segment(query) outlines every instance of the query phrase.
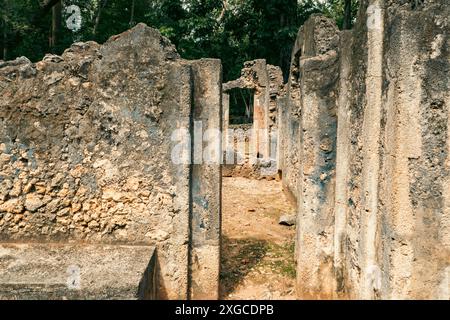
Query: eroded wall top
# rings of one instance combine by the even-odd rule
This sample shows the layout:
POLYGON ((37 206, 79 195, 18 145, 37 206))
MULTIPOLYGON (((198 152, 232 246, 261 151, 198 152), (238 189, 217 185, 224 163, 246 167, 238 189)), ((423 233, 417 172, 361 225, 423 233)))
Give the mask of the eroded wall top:
MULTIPOLYGON (((0 63, 0 240, 11 242, 59 242, 70 241, 94 243, 123 243, 129 245, 145 244, 157 246, 161 298, 186 299, 189 293, 189 243, 191 235, 192 184, 196 178, 191 176, 190 149, 186 148, 187 162, 174 161, 172 154, 181 132, 190 133, 193 115, 204 114, 204 100, 211 104, 210 119, 218 119, 213 125, 220 129, 221 99, 221 65, 219 60, 206 59, 193 62, 182 60, 173 45, 156 30, 140 24, 130 30, 112 37, 103 46, 93 42, 75 43, 60 56, 49 55, 35 64, 24 58, 0 63), (175 129, 182 129, 177 136, 175 129)), ((215 194, 209 198, 211 220, 220 222, 220 194, 215 194)), ((219 164, 208 172, 216 179, 220 179, 219 164)), ((218 258, 210 266, 218 274, 218 258)), ((220 241, 217 231, 214 236, 220 241)))

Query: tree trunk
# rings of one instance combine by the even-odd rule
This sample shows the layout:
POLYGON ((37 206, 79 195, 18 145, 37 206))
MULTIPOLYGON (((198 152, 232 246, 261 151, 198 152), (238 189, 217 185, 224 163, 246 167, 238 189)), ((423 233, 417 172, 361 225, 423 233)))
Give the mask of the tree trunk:
POLYGON ((226 12, 228 9, 228 4, 227 0, 223 0, 223 5, 222 3, 223 7, 221 13, 216 21, 221 22, 225 16, 226 12))
POLYGON ((343 29, 346 30, 351 29, 352 27, 352 1, 350 0, 345 0, 344 13, 343 29))
POLYGON ((61 0, 46 0, 41 6, 39 10, 33 17, 31 21, 32 26, 33 25, 37 25, 41 18, 42 18, 59 2, 61 2, 61 0))
MULTIPOLYGON (((40 22, 58 2, 61 2, 61 0, 46 0, 39 2, 40 7, 37 11, 32 17, 30 21, 30 26, 34 27, 34 29, 46 34, 50 35, 49 40, 50 45, 51 30, 46 30, 41 26, 40 22)), ((14 49, 18 47, 22 42, 24 40, 24 36, 22 32, 9 29, 7 22, 6 27, 6 32, 7 38, 3 33, 3 40, 6 44, 3 49, 3 53, 4 57, 9 55, 10 49, 14 49)), ((3 0, 4 4, 5 12, 8 12, 8 0, 3 0)), ((9 17, 5 16, 3 17, 7 19, 9 17)), ((5 28, 3 32, 5 32, 5 28)))
POLYGON ((2 21, 2 58, 5 62, 7 60, 8 52, 8 25, 7 20, 8 20, 7 16, 8 10, 8 0, 5 0, 4 5, 4 12, 2 16, 1 15, 2 21))
POLYGON ((7 60, 8 48, 7 43, 8 39, 7 34, 7 25, 6 20, 7 19, 3 18, 3 24, 2 22, 3 27, 2 36, 2 58, 5 62, 7 60))
POLYGON ((94 27, 93 30, 93 36, 95 37, 97 35, 98 29, 100 23, 102 10, 106 7, 108 0, 102 0, 99 4, 97 14, 95 21, 94 27))
MULTIPOLYGON (((281 11, 280 18, 280 29, 287 28, 285 27, 294 28, 297 26, 298 15, 298 11, 297 7, 298 5, 296 0, 291 0, 287 2, 285 9, 281 11)), ((284 45, 279 49, 279 66, 282 70, 283 74, 283 80, 287 83, 289 75, 291 62, 291 55, 293 47, 293 39, 292 44, 284 45)))
POLYGON ((59 35, 61 31, 62 12, 62 8, 61 1, 60 1, 54 5, 52 9, 52 27, 50 41, 50 46, 51 52, 56 53, 58 41, 59 39, 59 35))
POLYGON ((130 27, 133 27, 135 23, 135 0, 132 0, 131 7, 130 21, 129 23, 130 27))

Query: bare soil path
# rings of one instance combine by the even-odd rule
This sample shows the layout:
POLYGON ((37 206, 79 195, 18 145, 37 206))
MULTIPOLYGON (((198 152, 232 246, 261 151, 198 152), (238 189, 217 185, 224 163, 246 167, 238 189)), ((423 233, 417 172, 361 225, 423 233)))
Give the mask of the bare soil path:
POLYGON ((282 192, 281 183, 276 181, 254 180, 233 177, 223 179, 223 232, 221 286, 221 298, 227 300, 247 300, 296 299, 294 290, 295 280, 294 245, 295 226, 291 227, 282 226, 278 224, 280 216, 284 214, 294 212, 294 208, 282 192))

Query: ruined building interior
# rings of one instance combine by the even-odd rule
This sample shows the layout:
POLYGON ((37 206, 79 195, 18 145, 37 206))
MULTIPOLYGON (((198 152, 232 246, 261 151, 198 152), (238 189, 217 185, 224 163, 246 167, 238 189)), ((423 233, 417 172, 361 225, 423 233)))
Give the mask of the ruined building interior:
MULTIPOLYGON (((295 219, 288 228, 277 225, 295 244, 290 253, 295 268, 289 299, 450 299, 450 6, 447 0, 427 0, 415 8, 407 0, 362 0, 354 29, 340 31, 332 19, 313 14, 298 31, 286 84, 281 69, 260 59, 244 63, 241 78, 223 84, 221 61, 216 59, 182 60, 174 45, 157 30, 142 23, 100 45, 94 42, 76 42, 60 56, 49 54, 36 64, 23 57, 10 61, 0 61, 0 290, 0 299, 222 299, 223 247, 229 245, 223 233, 227 228, 226 200, 233 196, 225 193, 232 179, 255 180, 282 186, 283 201, 289 202, 295 219), (253 93, 252 125, 230 124, 230 91, 246 89, 253 93), (219 129, 223 136, 214 136, 209 129, 219 129)), ((248 217, 254 225, 259 219, 248 217)))

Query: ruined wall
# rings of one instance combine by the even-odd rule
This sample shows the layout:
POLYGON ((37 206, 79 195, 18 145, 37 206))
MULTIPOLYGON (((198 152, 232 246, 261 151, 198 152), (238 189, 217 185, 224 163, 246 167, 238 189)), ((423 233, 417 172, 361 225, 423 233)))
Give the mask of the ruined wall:
POLYGON ((222 173, 223 177, 242 177, 252 179, 275 179, 276 173, 276 168, 274 173, 270 171, 271 162, 266 162, 261 159, 257 159, 255 151, 256 147, 254 138, 254 127, 250 124, 243 124, 239 125, 229 125, 230 133, 227 138, 228 153, 225 155, 224 164, 222 168, 222 173))
POLYGON ((244 62, 240 78, 223 84, 224 98, 223 116, 224 140, 224 151, 229 153, 224 155, 224 176, 238 176, 250 178, 265 178, 272 179, 276 177, 278 173, 279 134, 278 129, 279 98, 285 95, 282 71, 279 67, 268 65, 264 59, 244 62), (253 125, 229 125, 229 91, 237 88, 254 90, 253 125))
POLYGON ((376 2, 362 2, 359 22, 351 39, 348 35, 343 48, 348 45, 351 49, 341 56, 341 107, 339 123, 345 131, 342 142, 342 174, 338 181, 338 188, 348 185, 341 194, 347 196, 349 202, 342 212, 336 212, 336 219, 341 221, 335 247, 343 250, 335 252, 340 269, 346 271, 338 276, 338 294, 355 298, 410 299, 448 298, 448 271, 450 252, 446 240, 449 204, 445 199, 450 187, 448 183, 448 108, 449 76, 448 23, 449 3, 426 1, 416 6, 416 2, 398 1, 376 2), (346 98, 344 92, 351 92, 346 98))
POLYGON ((76 43, 61 56, 48 55, 38 63, 30 63, 25 57, 0 64, 0 237, 2 242, 83 242, 157 246, 160 275, 159 292, 161 298, 172 298, 206 297, 201 287, 207 290, 210 298, 217 297, 220 227, 220 193, 216 188, 206 192, 205 179, 220 182, 220 163, 204 166, 200 164, 192 171, 190 150, 186 150, 186 162, 175 163, 172 158, 173 149, 180 142, 174 139, 173 131, 177 128, 192 132, 192 118, 209 118, 204 129, 209 125, 221 129, 221 65, 219 60, 183 61, 172 44, 155 30, 141 24, 131 30, 110 39, 102 46, 93 42, 76 43), (202 249, 204 245, 211 245, 210 259, 203 266, 202 249), (193 204, 203 199, 209 204, 201 210, 193 204), (201 271, 205 266, 208 270, 208 280, 200 279, 206 275, 201 271))
POLYGON ((302 27, 295 47, 297 51, 293 55, 297 60, 292 63, 298 75, 298 80, 291 79, 288 96, 288 110, 289 114, 287 136, 287 159, 283 169, 286 187, 296 196, 298 207, 296 254, 297 260, 297 275, 300 283, 299 294, 302 298, 331 298, 333 289, 333 247, 334 221, 333 217, 335 176, 336 138, 337 117, 336 116, 339 67, 338 50, 339 37, 337 28, 332 20, 319 16, 313 16, 302 27), (291 150, 290 145, 296 145, 297 149, 291 150), (295 88, 293 81, 297 81, 298 89, 295 88), (294 169, 299 171, 292 174, 294 169), (298 127, 297 132, 292 131, 298 127))
POLYGON ((373 295, 382 297, 423 299, 432 298, 450 299, 449 287, 450 245, 449 238, 450 196, 450 130, 449 124, 450 104, 450 43, 449 32, 450 0, 440 1, 426 1, 417 7, 399 2, 386 4, 384 24, 384 34, 381 112, 380 141, 380 187, 379 196, 380 210, 378 223, 382 231, 377 243, 382 253, 377 256, 375 262, 385 271, 389 265, 390 272, 384 271, 380 289, 374 288, 373 295))
POLYGON ((336 32, 322 17, 312 17, 300 31, 294 51, 287 102, 287 148, 283 148, 284 183, 297 197, 299 205, 297 252, 299 298, 408 299, 449 299, 449 200, 449 78, 450 65, 449 42, 449 1, 362 1, 357 23, 352 31, 336 32), (326 49, 308 54, 308 47, 326 49), (299 150, 290 147, 297 145, 299 150))
POLYGON ((283 75, 282 71, 280 67, 271 65, 267 65, 268 74, 269 80, 269 102, 268 125, 269 131, 274 131, 278 129, 279 121, 277 120, 278 114, 280 108, 279 103, 279 99, 285 96, 285 87, 283 79, 283 75))
POLYGON ((301 108, 300 84, 300 60, 303 44, 303 27, 301 27, 298 33, 297 37, 291 57, 291 67, 287 85, 286 86, 286 96, 284 99, 284 107, 281 112, 280 118, 282 126, 280 131, 281 135, 281 141, 282 175, 283 187, 287 194, 297 202, 298 179, 298 175, 300 171, 299 162, 299 125, 301 108))

